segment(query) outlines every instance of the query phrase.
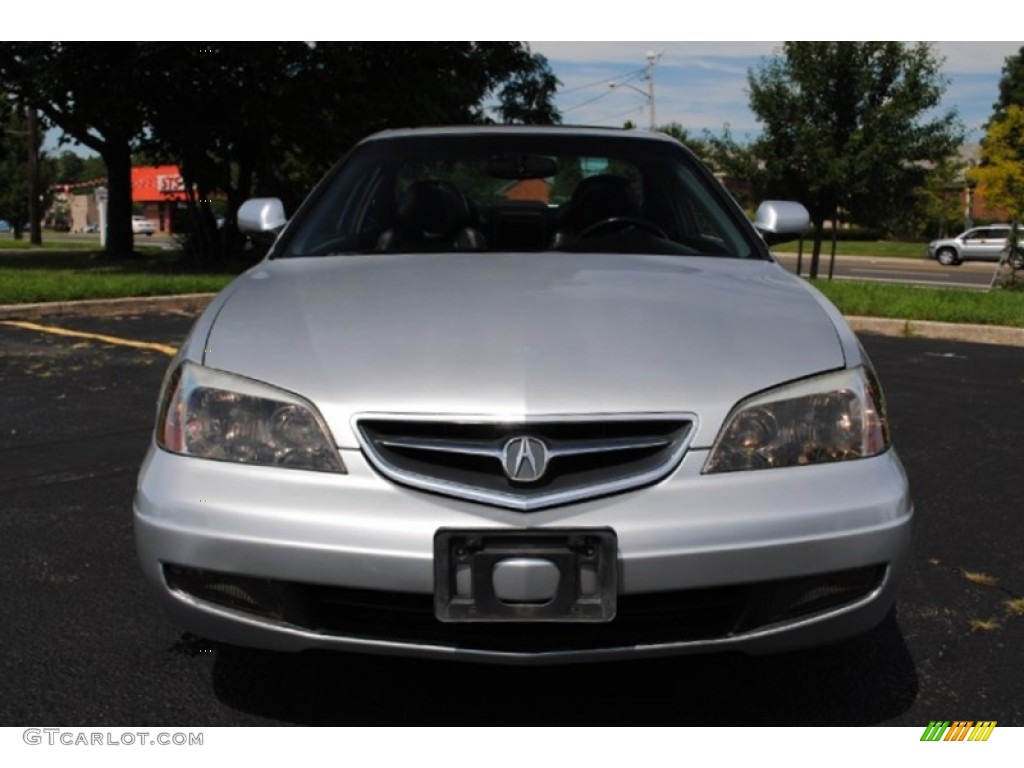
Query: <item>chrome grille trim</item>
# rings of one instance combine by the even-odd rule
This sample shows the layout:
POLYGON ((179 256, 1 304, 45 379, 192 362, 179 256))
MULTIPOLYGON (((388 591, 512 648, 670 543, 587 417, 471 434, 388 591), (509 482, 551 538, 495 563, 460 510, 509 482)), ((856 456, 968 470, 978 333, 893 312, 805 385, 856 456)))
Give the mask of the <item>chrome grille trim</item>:
MULTIPOLYGON (((697 430, 697 415, 686 413, 559 415, 513 419, 503 416, 451 414, 435 415, 362 413, 352 417, 353 430, 367 459, 378 472, 399 484, 472 501, 526 512, 613 494, 648 485, 663 479, 677 467, 697 430), (607 472, 601 467, 603 479, 573 484, 574 473, 554 470, 554 487, 533 487, 507 480, 500 465, 507 440, 524 434, 539 438, 547 448, 549 460, 596 462, 603 453, 609 457, 607 472), (460 481, 443 475, 458 475, 462 471, 456 465, 460 456, 471 462, 485 462, 487 483, 460 481), (552 432, 588 430, 600 431, 605 428, 616 432, 631 431, 635 434, 603 437, 552 437, 552 432), (447 430, 489 433, 488 437, 468 439, 440 434, 447 430), (445 453, 454 458, 450 466, 442 465, 445 453), (415 434, 437 429, 438 437, 415 434), (485 486, 507 484, 509 489, 485 486), (402 434, 404 424, 412 434, 402 434), (383 427, 388 434, 377 434, 383 427)), ((596 474, 595 466, 576 473, 577 477, 596 474)))

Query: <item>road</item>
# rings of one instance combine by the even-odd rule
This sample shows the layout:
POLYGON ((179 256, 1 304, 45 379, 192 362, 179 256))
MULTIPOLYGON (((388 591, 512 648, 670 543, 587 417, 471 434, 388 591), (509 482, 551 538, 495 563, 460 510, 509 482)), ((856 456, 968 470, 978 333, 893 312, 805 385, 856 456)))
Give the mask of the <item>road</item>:
MULTIPOLYGON (((99 233, 57 232, 44 229, 43 234, 43 243, 47 245, 57 245, 61 243, 90 244, 99 249, 99 233)), ((134 235, 135 242, 139 245, 147 245, 165 247, 173 247, 175 243, 174 236, 161 233, 157 233, 150 236, 139 234, 134 235)), ((0 233, 0 239, 14 241, 13 232, 0 233)), ((22 241, 27 249, 29 246, 27 231, 23 236, 22 241)))
MULTIPOLYGON (((990 285, 996 264, 983 262, 969 262, 955 267, 944 267, 935 261, 923 258, 917 259, 838 255, 833 278, 866 281, 905 283, 934 286, 983 289, 990 285)), ((796 272, 797 258, 796 253, 775 253, 777 259, 791 272, 796 272)), ((818 276, 827 277, 829 257, 822 255, 818 276)), ((802 275, 807 276, 810 270, 810 255, 805 252, 802 262, 802 275)))
MULTIPOLYGON (((1024 724, 1024 615, 1010 607, 1024 594, 1024 520, 1020 513, 1020 447, 1024 439, 1024 349, 908 338, 862 337, 887 387, 897 444, 911 479, 916 506, 914 555, 894 619, 863 638, 827 648, 763 658, 718 655, 560 668, 522 669, 320 653, 291 656, 231 650, 183 633, 162 615, 137 567, 130 524, 136 471, 151 435, 155 398, 168 358, 157 349, 131 348, 0 324, 0 384, 5 406, 0 415, 0 725, 264 725, 268 724, 911 725, 921 728, 934 719, 996 719, 1001 726, 1024 724)), ((175 346, 192 322, 185 313, 112 318, 64 317, 47 325, 175 346)))

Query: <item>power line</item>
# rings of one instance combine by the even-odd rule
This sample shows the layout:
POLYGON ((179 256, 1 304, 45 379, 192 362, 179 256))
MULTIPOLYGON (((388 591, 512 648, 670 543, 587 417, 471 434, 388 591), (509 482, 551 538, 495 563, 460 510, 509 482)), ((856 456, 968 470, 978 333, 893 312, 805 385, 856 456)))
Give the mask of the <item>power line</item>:
POLYGON ((571 88, 557 91, 557 95, 561 96, 581 90, 594 87, 600 85, 606 85, 611 80, 619 80, 634 79, 645 72, 646 67, 636 70, 632 70, 618 77, 605 78, 586 85, 575 86, 571 88))
POLYGON ((613 91, 609 89, 596 96, 578 104, 562 109, 561 112, 564 113, 586 106, 608 96, 613 91))

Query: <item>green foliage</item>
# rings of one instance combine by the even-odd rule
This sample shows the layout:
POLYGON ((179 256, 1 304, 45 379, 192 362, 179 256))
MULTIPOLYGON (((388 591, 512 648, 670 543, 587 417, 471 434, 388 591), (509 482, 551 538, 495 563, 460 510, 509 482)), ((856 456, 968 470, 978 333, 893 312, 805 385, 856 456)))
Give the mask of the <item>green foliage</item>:
POLYGON ((928 45, 891 42, 825 42, 786 42, 781 53, 748 75, 751 106, 765 129, 752 148, 761 165, 753 180, 759 196, 798 199, 807 205, 815 228, 813 266, 817 262, 824 221, 841 208, 847 213, 842 217, 866 224, 881 224, 897 206, 912 204, 915 190, 921 187, 930 167, 951 155, 962 140, 962 129, 953 112, 929 120, 923 116, 938 105, 946 84, 939 72, 939 63, 928 45))
POLYGON ((682 144, 687 147, 705 162, 708 162, 709 154, 709 145, 706 138, 699 138, 691 134, 687 129, 677 122, 672 122, 658 127, 658 132, 665 134, 674 138, 682 144))
POLYGON ((52 123, 102 156, 108 170, 110 203, 109 251, 125 255, 132 249, 130 179, 131 156, 180 164, 188 191, 191 227, 200 259, 241 252, 242 241, 231 227, 218 231, 209 201, 215 190, 227 196, 229 220, 244 199, 257 193, 281 197, 292 211, 316 181, 361 137, 384 128, 488 122, 485 102, 496 99, 498 116, 505 122, 558 122, 559 116, 551 101, 558 83, 543 57, 533 54, 525 44, 512 42, 362 43, 205 43, 0 43, 0 85, 43 112, 52 123))
POLYGON ((1010 285, 1017 283, 1020 223, 1024 218, 1024 104, 1009 104, 1005 109, 993 116, 988 124, 983 146, 982 163, 972 172, 979 183, 980 190, 990 205, 1006 210, 1010 215, 1013 227, 1008 242, 1006 283, 1010 285))
POLYGON ((930 166, 922 166, 923 176, 919 184, 902 201, 878 217, 877 230, 891 236, 902 239, 911 239, 924 236, 930 239, 949 236, 963 230, 964 212, 962 199, 963 181, 961 177, 962 165, 958 157, 951 156, 930 166))
POLYGON ((19 102, 39 110, 48 121, 100 155, 107 169, 109 201, 107 249, 118 257, 127 257, 132 251, 130 170, 131 166, 131 142, 141 134, 144 126, 144 103, 153 96, 148 74, 160 63, 148 56, 149 50, 144 44, 109 42, 101 44, 73 42, 7 42, 0 45, 0 86, 15 95, 19 102))
POLYGON ((561 116, 553 102, 554 97, 560 83, 550 68, 545 57, 539 54, 531 54, 528 48, 520 48, 512 54, 520 59, 500 91, 498 112, 503 123, 510 124, 548 125, 561 123, 561 116))
POLYGON ((727 186, 740 205, 752 215, 760 200, 765 199, 764 170, 756 145, 739 143, 733 136, 729 125, 725 124, 721 133, 717 136, 705 131, 707 154, 703 159, 710 164, 715 171, 725 175, 727 186))
POLYGON ((1011 104, 998 116, 994 116, 988 125, 984 141, 981 165, 974 170, 975 177, 979 182, 981 191, 990 205, 1007 210, 1014 219, 1024 218, 1024 105, 1011 104))
POLYGON ((1017 54, 1008 56, 1005 60, 999 85, 999 99, 993 106, 994 115, 992 119, 997 120, 1003 117, 1006 111, 1011 105, 1024 106, 1024 46, 1022 46, 1017 54))
POLYGON ((195 192, 189 203, 197 254, 238 253, 242 243, 233 228, 217 231, 208 201, 215 189, 227 195, 229 220, 243 200, 255 194, 282 197, 288 210, 294 210, 315 182, 363 136, 387 128, 486 122, 485 100, 494 95, 499 101, 498 112, 506 122, 554 122, 559 118, 551 103, 557 83, 544 60, 519 43, 261 43, 153 44, 168 64, 153 76, 158 98, 149 101, 147 117, 153 131, 144 146, 153 156, 180 164, 187 188, 195 192))
POLYGON ((0 98, 0 218, 8 221, 15 230, 16 235, 20 236, 21 231, 28 223, 28 201, 26 123, 23 111, 18 109, 6 99, 0 98))

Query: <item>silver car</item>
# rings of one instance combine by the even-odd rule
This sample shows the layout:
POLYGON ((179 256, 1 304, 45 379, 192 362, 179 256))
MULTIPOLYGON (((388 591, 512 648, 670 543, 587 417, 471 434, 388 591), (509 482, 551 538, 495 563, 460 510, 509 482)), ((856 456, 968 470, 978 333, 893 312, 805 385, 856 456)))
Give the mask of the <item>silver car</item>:
MULTIPOLYGON (((987 226, 972 228, 952 238, 931 241, 928 245, 928 256, 945 266, 956 266, 965 261, 998 261, 1005 255, 1011 229, 1010 225, 995 224, 987 226)), ((1019 269, 1024 267, 1024 257, 1019 252, 1015 257, 1014 266, 1019 269)), ((1019 245, 1024 253, 1024 239, 1019 245)))
POLYGON ((228 286, 198 319, 164 378, 153 440, 140 473, 134 505, 135 535, 142 568, 172 617, 190 631, 227 643, 290 651, 316 648, 505 663, 556 663, 720 650, 766 653, 829 642, 867 631, 888 615, 908 553, 912 510, 905 473, 892 447, 884 401, 869 359, 836 309, 811 287, 776 264, 766 244, 797 236, 807 225, 807 211, 795 203, 767 202, 752 226, 718 181, 676 140, 650 133, 599 129, 477 128, 387 131, 364 140, 326 177, 289 221, 277 199, 250 200, 238 213, 242 231, 276 238, 265 260, 228 286))

